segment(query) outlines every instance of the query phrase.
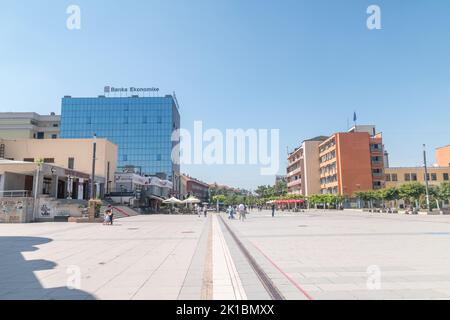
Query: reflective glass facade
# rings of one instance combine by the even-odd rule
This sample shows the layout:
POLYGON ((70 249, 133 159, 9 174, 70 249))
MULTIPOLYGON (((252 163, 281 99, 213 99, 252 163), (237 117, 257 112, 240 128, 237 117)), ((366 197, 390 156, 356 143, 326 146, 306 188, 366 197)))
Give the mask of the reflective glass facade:
POLYGON ((140 167, 143 174, 153 175, 158 174, 165 174, 168 180, 173 180, 174 175, 179 174, 179 165, 174 164, 171 157, 172 148, 175 143, 171 141, 172 132, 180 127, 180 118, 177 105, 173 97, 169 95, 164 97, 133 97, 115 98, 109 97, 87 98, 78 98, 66 97, 62 99, 61 130, 61 138, 92 138, 94 133, 100 138, 105 138, 117 144, 119 149, 118 160, 118 167, 131 166, 140 167))

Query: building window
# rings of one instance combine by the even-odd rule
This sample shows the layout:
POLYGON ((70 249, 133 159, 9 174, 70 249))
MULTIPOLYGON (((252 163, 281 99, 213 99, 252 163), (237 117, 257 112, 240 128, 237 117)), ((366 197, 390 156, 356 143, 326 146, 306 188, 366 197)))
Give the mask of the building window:
POLYGON ((391 175, 390 174, 386 174, 385 176, 385 180, 389 182, 391 181, 391 175))
POLYGON ((162 159, 162 158, 161 154, 157 154, 159 155, 156 155, 156 161, 161 161, 162 159))
POLYGON ((392 174, 392 180, 393 182, 397 182, 398 181, 398 177, 397 174, 392 174))
POLYGON ((44 163, 54 164, 54 158, 44 158, 44 163))
POLYGON ((44 139, 44 132, 38 132, 37 135, 37 139, 44 139))
POLYGON ((437 181, 437 177, 436 173, 431 173, 431 180, 433 181, 437 181))
POLYGON ((51 138, 53 139, 57 139, 57 134, 52 134, 51 138))
POLYGON ((29 162, 34 163, 34 158, 24 158, 23 161, 25 162, 29 162))
POLYGON ((448 173, 444 173, 443 176, 443 180, 445 181, 449 181, 449 174, 448 173))
POLYGON ((73 157, 69 157, 71 158, 68 158, 68 168, 73 170, 74 168, 74 163, 75 159, 73 157))
POLYGON ((122 159, 124 160, 122 161, 128 161, 128 159, 127 155, 123 155, 122 159))
POLYGON ((411 181, 411 174, 409 173, 405 173, 404 178, 405 181, 411 181))
POLYGON ((57 124, 53 124, 53 127, 59 127, 59 125, 57 124))
POLYGON ((417 174, 415 173, 411 173, 411 181, 417 181, 417 174))

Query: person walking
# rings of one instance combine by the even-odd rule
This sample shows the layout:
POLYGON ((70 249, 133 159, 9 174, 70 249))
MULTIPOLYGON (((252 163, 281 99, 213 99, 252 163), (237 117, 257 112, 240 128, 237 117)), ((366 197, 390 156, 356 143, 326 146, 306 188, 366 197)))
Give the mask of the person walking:
POLYGON ((242 204, 241 203, 238 207, 240 218, 241 221, 244 221, 246 218, 246 210, 244 205, 242 204))
POLYGON ((204 216, 206 219, 207 215, 207 206, 205 205, 204 204, 203 209, 204 216))
POLYGON ((200 219, 201 215, 202 210, 200 206, 196 204, 194 206, 195 211, 200 219))
POLYGON ((112 212, 112 206, 110 205, 108 205, 104 212, 104 220, 103 224, 106 225, 112 224, 112 217, 113 219, 112 212))
POLYGON ((110 217, 106 209, 104 212, 104 218, 103 225, 108 225, 110 222, 110 217))
POLYGON ((231 220, 232 218, 232 208, 230 205, 227 209, 227 211, 226 211, 228 215, 228 219, 231 220))
POLYGON ((272 204, 272 217, 276 216, 275 215, 275 208, 276 210, 275 204, 272 204))
POLYGON ((113 208, 110 204, 109 206, 110 212, 110 225, 113 225, 114 219, 114 215, 113 208))

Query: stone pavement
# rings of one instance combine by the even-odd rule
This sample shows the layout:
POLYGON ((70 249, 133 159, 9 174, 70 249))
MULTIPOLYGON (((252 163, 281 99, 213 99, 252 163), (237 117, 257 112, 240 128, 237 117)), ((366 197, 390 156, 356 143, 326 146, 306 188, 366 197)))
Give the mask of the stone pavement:
MULTIPOLYGON (((255 212, 249 215, 247 222, 232 221, 231 225, 242 238, 246 239, 248 247, 252 249, 253 254, 263 254, 266 260, 271 262, 264 267, 270 272, 269 265, 282 273, 284 283, 289 284, 313 299, 450 299, 450 216, 414 216, 364 213, 348 211, 342 212, 326 212, 286 213, 278 212, 274 219, 269 211, 255 212)), ((277 281, 281 276, 272 272, 273 280, 277 281)), ((291 294, 284 295, 289 299, 291 294)))
POLYGON ((12 225, 0 225, 0 299, 177 299, 206 220, 191 216, 138 216, 117 220, 114 226, 105 226, 97 224, 49 223, 12 225), (77 273, 81 276, 79 290, 68 290, 67 285, 77 287, 77 273))
POLYGON ((0 225, 0 299, 268 299, 272 298, 274 289, 285 299, 450 299, 450 216, 411 216, 350 212, 334 212, 278 213, 274 219, 268 211, 254 212, 248 215, 247 221, 232 221, 215 214, 208 217, 159 215, 141 216, 119 219, 114 226, 91 224, 53 223, 0 225), (251 256, 252 264, 245 252, 251 256), (240 246, 233 237, 239 239, 240 246))

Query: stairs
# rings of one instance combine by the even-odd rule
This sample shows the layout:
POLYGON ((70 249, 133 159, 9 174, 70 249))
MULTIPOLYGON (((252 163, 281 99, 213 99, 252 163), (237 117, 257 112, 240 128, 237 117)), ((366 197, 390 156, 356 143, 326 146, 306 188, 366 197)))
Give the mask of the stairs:
POLYGON ((126 206, 122 206, 118 205, 120 206, 113 206, 114 219, 124 218, 134 216, 140 215, 140 213, 126 206))

